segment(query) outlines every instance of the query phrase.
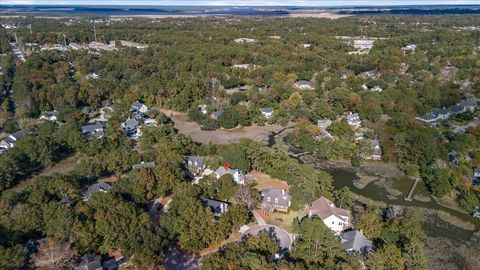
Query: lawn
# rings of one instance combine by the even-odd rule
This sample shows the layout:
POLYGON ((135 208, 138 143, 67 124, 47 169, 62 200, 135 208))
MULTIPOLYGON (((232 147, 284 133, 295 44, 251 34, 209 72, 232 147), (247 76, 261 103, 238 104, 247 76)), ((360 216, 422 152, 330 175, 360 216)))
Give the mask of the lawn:
POLYGON ((288 213, 275 212, 265 217, 265 221, 269 224, 277 226, 282 228, 291 233, 293 232, 293 221, 296 217, 300 217, 304 214, 301 213, 303 212, 290 210, 288 213))
POLYGON ((289 185, 284 181, 278 180, 280 179, 273 178, 269 175, 261 172, 255 171, 253 171, 248 174, 247 173, 247 177, 250 177, 255 180, 256 185, 255 188, 259 190, 261 190, 267 188, 273 188, 284 189, 289 190, 289 185))

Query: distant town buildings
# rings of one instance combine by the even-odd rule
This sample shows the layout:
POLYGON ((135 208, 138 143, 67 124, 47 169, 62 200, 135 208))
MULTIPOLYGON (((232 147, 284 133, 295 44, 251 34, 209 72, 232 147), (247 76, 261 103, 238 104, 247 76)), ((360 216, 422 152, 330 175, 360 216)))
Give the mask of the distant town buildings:
POLYGON ((294 83, 294 87, 301 90, 314 90, 314 88, 310 82, 311 81, 303 80, 299 80, 294 83))
POLYGON ((243 38, 238 38, 233 41, 240 44, 256 44, 258 40, 250 38, 246 38, 242 37, 243 38))

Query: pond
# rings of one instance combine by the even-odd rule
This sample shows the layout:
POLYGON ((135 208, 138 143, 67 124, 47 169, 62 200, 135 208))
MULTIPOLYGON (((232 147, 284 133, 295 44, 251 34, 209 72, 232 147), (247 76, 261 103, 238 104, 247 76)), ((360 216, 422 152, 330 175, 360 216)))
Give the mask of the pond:
MULTIPOLYGON (((361 189, 355 186, 354 183, 358 177, 354 171, 345 168, 325 169, 333 178, 333 185, 335 189, 338 189, 346 186, 354 193, 376 201, 384 202, 390 205, 398 205, 410 207, 417 207, 444 211, 462 220, 468 221, 474 224, 477 231, 480 227, 480 220, 475 218, 470 215, 456 211, 447 207, 440 205, 434 201, 426 202, 415 200, 409 201, 405 201, 403 196, 395 197, 389 195, 385 188, 379 186, 372 182, 363 188, 361 189)), ((455 238, 453 239, 468 241, 472 236, 474 232, 453 226, 448 226, 447 222, 443 222, 439 219, 434 222, 429 222, 425 229, 429 236, 438 237, 455 238)), ((413 182, 402 179, 404 181, 396 181, 406 183, 395 186, 399 189, 406 195, 413 182)), ((422 181, 415 192, 426 193, 426 188, 422 181)))

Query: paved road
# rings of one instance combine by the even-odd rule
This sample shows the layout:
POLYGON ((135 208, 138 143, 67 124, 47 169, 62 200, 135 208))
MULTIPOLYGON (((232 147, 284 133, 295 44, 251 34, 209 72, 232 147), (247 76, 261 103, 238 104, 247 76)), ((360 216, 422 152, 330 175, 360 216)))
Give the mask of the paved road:
POLYGON ((456 127, 453 131, 453 132, 458 133, 465 133, 466 130, 471 127, 475 127, 479 125, 480 125, 480 120, 478 119, 476 119, 466 125, 456 127))
POLYGON ((279 248, 279 253, 283 253, 291 249, 293 241, 292 238, 288 232, 281 228, 276 226, 270 225, 258 225, 252 227, 245 232, 244 235, 257 235, 265 231, 269 233, 272 240, 276 242, 278 244, 279 248))

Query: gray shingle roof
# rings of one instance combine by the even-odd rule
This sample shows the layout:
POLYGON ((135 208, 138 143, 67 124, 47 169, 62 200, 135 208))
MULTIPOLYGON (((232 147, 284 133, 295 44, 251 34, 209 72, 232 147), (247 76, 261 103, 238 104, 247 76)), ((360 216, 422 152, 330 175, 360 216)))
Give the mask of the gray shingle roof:
POLYGON ((273 113, 274 109, 269 107, 270 108, 260 108, 260 111, 263 113, 273 113))
POLYGON ((101 264, 101 256, 99 255, 88 254, 81 257, 79 264, 76 264, 78 265, 74 267, 74 270, 102 270, 103 268, 101 264))
POLYGON ((363 233, 357 230, 352 230, 354 231, 348 231, 341 234, 341 241, 343 246, 345 250, 349 251, 358 252, 365 252, 371 249, 372 247, 372 241, 368 240, 363 234, 363 233))
POLYGON ((84 193, 84 199, 87 200, 90 198, 93 193, 100 192, 106 192, 110 190, 111 188, 111 187, 108 183, 102 182, 101 183, 97 183, 90 186, 88 188, 84 193))
POLYGON ((290 207, 291 199, 291 197, 289 193, 283 189, 277 189, 273 188, 271 189, 263 189, 261 192, 263 197, 262 202, 264 204, 268 204, 278 206, 286 207, 290 207))
POLYGON ((202 169, 204 166, 205 161, 205 157, 201 156, 188 156, 187 159, 187 166, 190 167, 198 169, 202 169))

